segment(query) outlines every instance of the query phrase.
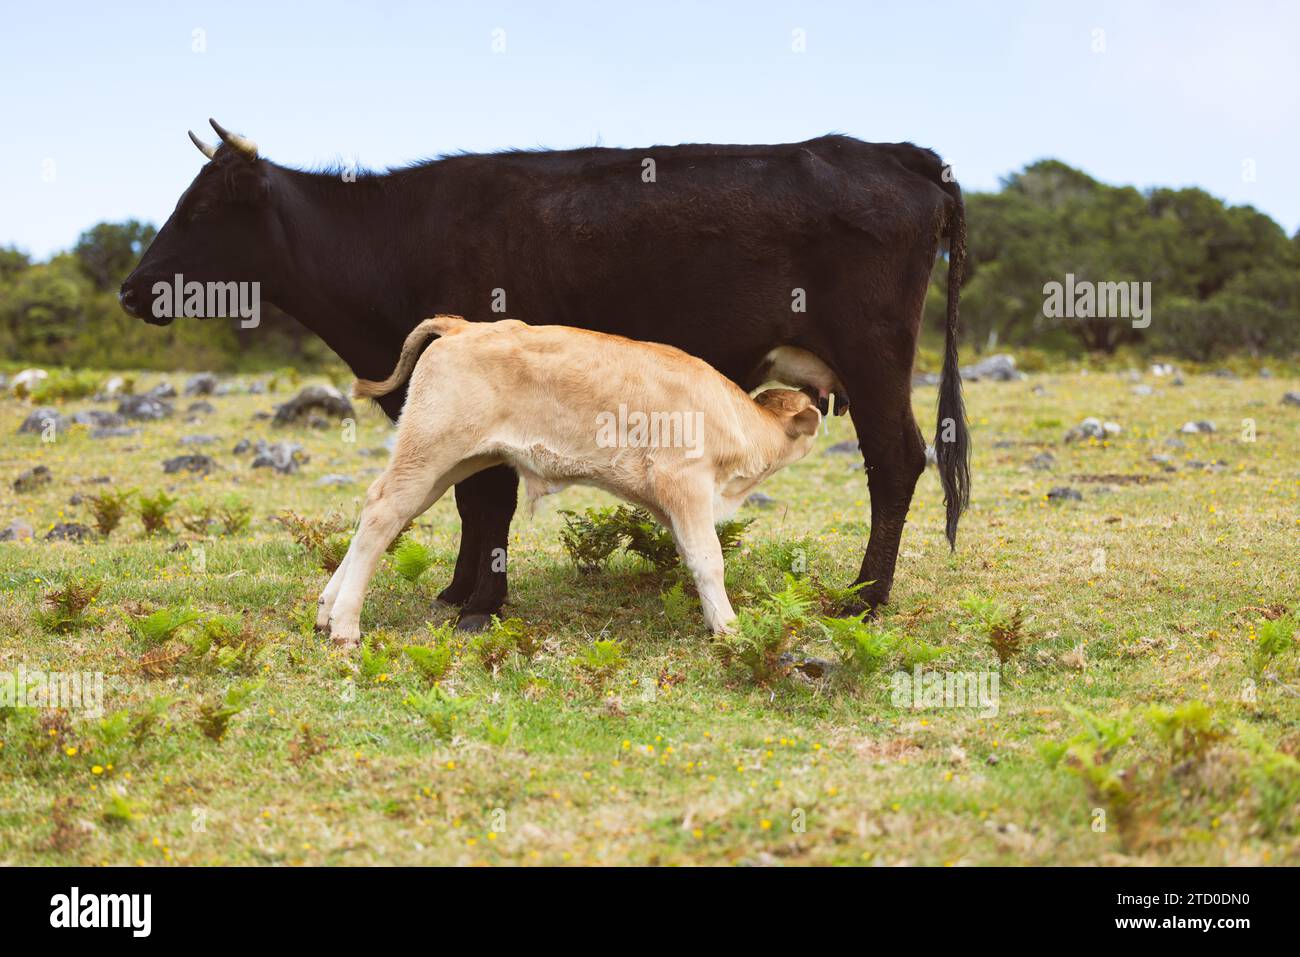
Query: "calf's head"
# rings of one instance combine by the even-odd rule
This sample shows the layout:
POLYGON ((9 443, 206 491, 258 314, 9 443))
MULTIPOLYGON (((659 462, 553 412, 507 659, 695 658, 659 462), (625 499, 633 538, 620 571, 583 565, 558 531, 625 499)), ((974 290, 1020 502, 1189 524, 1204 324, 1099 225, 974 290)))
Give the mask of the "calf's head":
POLYGON ((777 468, 784 467, 804 457, 812 449, 821 420, 821 413, 812 399, 802 391, 786 389, 768 389, 754 397, 754 401, 773 415, 782 430, 785 442, 774 464, 777 468))
POLYGON ((277 167, 259 157, 256 143, 224 129, 214 120, 209 120, 221 141, 215 148, 189 133, 191 140, 209 160, 190 185, 133 272, 124 281, 119 292, 120 305, 129 314, 156 325, 167 325, 180 314, 181 303, 155 295, 156 283, 174 284, 177 274, 186 282, 267 282, 270 264, 281 261, 279 254, 285 247, 283 230, 275 213, 273 181, 277 167))

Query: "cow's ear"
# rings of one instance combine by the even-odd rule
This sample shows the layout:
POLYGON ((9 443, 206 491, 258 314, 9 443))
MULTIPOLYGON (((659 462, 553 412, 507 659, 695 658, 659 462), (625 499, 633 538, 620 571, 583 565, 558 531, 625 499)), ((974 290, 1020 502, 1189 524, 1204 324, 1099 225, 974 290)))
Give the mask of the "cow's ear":
POLYGON ((235 203, 259 208, 266 205, 270 202, 271 184, 264 172, 260 160, 249 163, 241 163, 228 169, 227 184, 230 200, 235 203))
POLYGON ((787 421, 787 434, 792 438, 815 435, 820 425, 820 416, 818 410, 813 407, 808 407, 793 415, 787 421))

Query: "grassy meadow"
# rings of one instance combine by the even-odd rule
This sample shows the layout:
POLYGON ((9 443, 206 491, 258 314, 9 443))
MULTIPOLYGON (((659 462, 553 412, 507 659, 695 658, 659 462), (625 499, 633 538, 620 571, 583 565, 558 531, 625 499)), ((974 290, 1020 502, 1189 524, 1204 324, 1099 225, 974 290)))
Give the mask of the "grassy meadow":
MULTIPOLYGON (((681 576, 620 551, 599 570, 579 573, 561 543, 562 510, 613 505, 602 493, 575 487, 518 514, 511 530, 509 620, 485 637, 450 633, 431 599, 449 580, 459 534, 454 501, 447 495, 407 533, 433 560, 427 571, 385 558, 362 616, 365 651, 341 654, 312 632, 315 602, 340 539, 328 516, 354 520, 392 429, 375 409, 359 409, 355 427, 276 427, 257 416, 293 395, 298 383, 251 395, 240 378, 232 395, 174 398, 175 415, 124 437, 93 439, 81 424, 49 441, 17 430, 33 406, 9 395, 0 400, 0 528, 21 519, 36 539, 0 543, 0 671, 103 672, 104 714, 0 706, 0 864, 206 865, 515 864, 1156 864, 1300 864, 1300 658, 1291 632, 1300 603, 1300 409, 1279 401, 1300 379, 1188 375, 1182 387, 1154 375, 1071 371, 966 385, 974 451, 972 503, 952 555, 943 536, 941 488, 932 469, 921 478, 904 537, 891 604, 878 621, 840 630, 815 620, 856 572, 869 526, 868 492, 858 455, 826 451, 853 436, 847 418, 832 419, 813 453, 762 487, 773 502, 741 510, 752 522, 727 564, 732 603, 785 616, 758 661, 719 653, 681 576), (914 669, 999 676, 997 707, 913 706, 891 694, 893 675, 914 669), (95 524, 89 497, 135 489, 117 528, 82 542, 43 540, 55 523, 95 524), (256 468, 231 449, 243 438, 299 441, 309 457, 294 475, 256 468), (1119 434, 1066 443, 1063 435, 1088 415, 1120 424, 1119 434), (163 460, 195 452, 213 457, 211 474, 163 473, 163 460), (836 663, 818 676, 772 664, 775 652, 836 663), (51 481, 20 493, 12 481, 39 464, 51 481), (137 511, 145 496, 167 525, 148 535, 137 511), (1214 422, 1214 433, 1179 434, 1186 421, 1214 422), (1056 487, 1074 488, 1082 499, 1046 497, 1056 487), (193 434, 214 436, 212 444, 181 446, 193 434), (186 413, 201 398, 214 411, 186 413)), ((913 401, 931 439, 935 388, 917 387, 913 401)), ((116 407, 87 397, 53 403, 63 413, 116 407)), ((140 374, 137 393, 159 381, 140 374)))

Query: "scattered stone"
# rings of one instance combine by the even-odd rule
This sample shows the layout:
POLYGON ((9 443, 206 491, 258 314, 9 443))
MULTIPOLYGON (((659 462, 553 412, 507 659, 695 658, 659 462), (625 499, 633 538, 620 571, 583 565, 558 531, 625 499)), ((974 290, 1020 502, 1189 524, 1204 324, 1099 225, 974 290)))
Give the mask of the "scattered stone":
POLYGON ((74 493, 68 500, 68 506, 80 506, 84 499, 83 495, 80 493, 74 493))
POLYGON ((1176 462, 1171 456, 1160 454, 1153 454, 1150 458, 1151 462, 1162 467, 1163 471, 1168 472, 1176 472, 1178 469, 1176 462))
POLYGON ((912 383, 913 387, 929 387, 939 385, 941 379, 940 375, 934 373, 922 372, 913 374, 912 383))
POLYGON ((1289 405, 1300 406, 1300 392, 1291 391, 1284 394, 1281 401, 1285 405, 1289 405))
POLYGON ((107 427, 93 429, 90 434, 91 439, 99 439, 123 437, 129 437, 139 434, 141 430, 136 428, 121 426, 107 427))
POLYGON ((201 372, 188 379, 184 387, 184 395, 190 396, 213 395, 217 386, 217 378, 215 374, 210 372, 201 372))
POLYGON ((825 454, 857 454, 860 450, 857 440, 846 440, 830 446, 825 450, 825 454))
POLYGON ((0 531, 0 541, 20 541, 33 539, 34 533, 32 526, 21 520, 14 520, 9 526, 0 531))
POLYGON ((324 476, 318 480, 316 484, 323 487, 332 487, 350 485, 354 484, 355 481, 352 476, 344 474, 330 474, 324 476))
POLYGON ((268 386, 265 380, 255 380, 248 385, 248 393, 251 395, 265 394, 268 390, 268 386))
POLYGON ((1185 383, 1181 375, 1176 375, 1171 381, 1171 385, 1177 387, 1181 387, 1185 385, 1185 383))
POLYGON ((209 456, 200 454, 181 455, 162 462, 164 473, 172 474, 182 471, 193 473, 210 474, 216 467, 215 461, 209 456))
POLYGON ((1179 430, 1182 433, 1188 434, 1207 433, 1214 433, 1216 430, 1214 423, 1206 420, 1190 421, 1184 424, 1179 430))
POLYGON ((1139 396, 1149 396, 1153 394, 1154 390, 1152 386, 1144 384, 1133 385, 1132 390, 1133 394, 1139 396))
POLYGON ((127 380, 123 377, 119 375, 110 378, 104 386, 100 394, 105 398, 114 398, 127 391, 127 380))
POLYGON ((1261 378, 1266 378, 1270 379, 1273 378, 1273 372, 1268 367, 1264 367, 1259 370, 1258 375, 1261 378))
POLYGON ((1073 488, 1064 486, 1052 488, 1047 494, 1047 498, 1052 501, 1083 501, 1083 496, 1079 491, 1073 488))
POLYGON ((170 384, 170 382, 163 381, 150 390, 146 395, 158 399, 171 399, 176 397, 177 393, 175 387, 170 384))
POLYGON ((359 455, 370 457, 383 457, 389 455, 389 450, 383 447, 368 447, 357 450, 359 455))
POLYGON ((776 504, 776 500, 762 492, 754 492, 746 498, 744 504, 750 506, 760 508, 767 508, 776 504))
POLYGON ((232 454, 237 455, 242 455, 252 451, 252 444, 249 439, 243 438, 238 441, 232 450, 232 454))
POLYGON ((1055 467, 1056 460, 1053 454, 1049 451, 1043 451, 1034 456, 1028 463, 1031 468, 1037 470, 1050 470, 1055 467))
POLYGON ((67 432, 70 423, 55 409, 46 407, 38 407, 29 414, 17 430, 19 434, 30 433, 41 434, 52 427, 56 435, 67 432))
POLYGON ((1026 378, 1025 374, 1017 370, 1014 357, 1007 354, 996 354, 969 366, 962 367, 960 371, 963 379, 969 381, 979 381, 985 379, 996 381, 1017 381, 1026 378))
POLYGON ((30 393, 33 387, 39 382, 48 378, 48 374, 44 369, 30 368, 23 370, 16 374, 10 384, 11 390, 15 393, 30 393))
POLYGON ((75 522, 67 522, 54 525, 44 537, 46 541, 73 541, 78 543, 95 537, 94 532, 86 525, 75 522))
POLYGON ((1152 374, 1159 377, 1170 376, 1175 374, 1176 370, 1173 365, 1166 363, 1156 363, 1152 365, 1150 370, 1152 374))
POLYGON ((1225 368, 1221 368, 1212 373, 1212 376, 1218 378, 1232 380, 1238 380, 1241 378, 1236 373, 1229 369, 1225 368))
POLYGON ((174 410, 172 406, 158 397, 146 394, 125 396, 120 400, 117 411, 121 415, 130 420, 145 421, 158 420, 169 417, 173 414, 174 410))
POLYGON ((1033 395, 1040 396, 1046 396, 1048 393, 1046 388, 1041 383, 1036 385, 1031 389, 1033 395))
POLYGON ((778 663, 787 668, 801 672, 811 678, 823 678, 838 667, 836 662, 822 658, 797 656, 786 651, 778 659, 778 663))
POLYGON ((353 417, 355 413, 352 404, 340 391, 330 385, 312 385, 302 389, 296 396, 275 408, 274 425, 281 426, 296 422, 307 417, 313 412, 320 412, 338 419, 353 417))
POLYGON ((202 445, 212 444, 218 440, 217 436, 206 434, 192 434, 183 437, 179 440, 179 444, 183 446, 202 445))
POLYGON ((215 407, 207 401, 199 400, 190 404, 186 409, 186 414, 210 414, 215 411, 215 407))
POLYGON ((308 461, 308 457, 302 453, 303 447, 298 443, 285 441, 270 443, 259 439, 255 451, 255 455, 250 467, 255 468, 269 467, 283 474, 291 474, 297 471, 302 463, 308 461))
POLYGON ((1064 439, 1066 443, 1088 439, 1106 439, 1122 433, 1122 428, 1115 422, 1104 422, 1094 417, 1087 417, 1079 425, 1072 428, 1065 434, 1064 439))
POLYGON ((71 421, 75 424, 88 425, 97 428, 110 428, 125 425, 125 418, 117 413, 93 409, 80 411, 74 414, 71 421))
POLYGON ((38 465, 20 474, 13 482, 12 486, 15 491, 21 493, 29 492, 48 484, 52 481, 52 475, 48 467, 44 465, 38 465))

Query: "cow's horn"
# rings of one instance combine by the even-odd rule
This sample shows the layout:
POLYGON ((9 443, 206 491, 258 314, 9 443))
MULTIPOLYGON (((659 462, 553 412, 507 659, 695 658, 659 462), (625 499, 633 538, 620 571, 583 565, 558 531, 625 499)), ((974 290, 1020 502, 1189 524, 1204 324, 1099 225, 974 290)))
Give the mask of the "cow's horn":
POLYGON ((238 134, 228 131, 213 119, 208 121, 224 143, 250 159, 256 159, 258 155, 258 148, 255 142, 238 134))
POLYGON ((210 160, 215 156, 216 151, 216 147, 208 144, 201 140, 191 131, 187 131, 190 139, 197 148, 210 160))

